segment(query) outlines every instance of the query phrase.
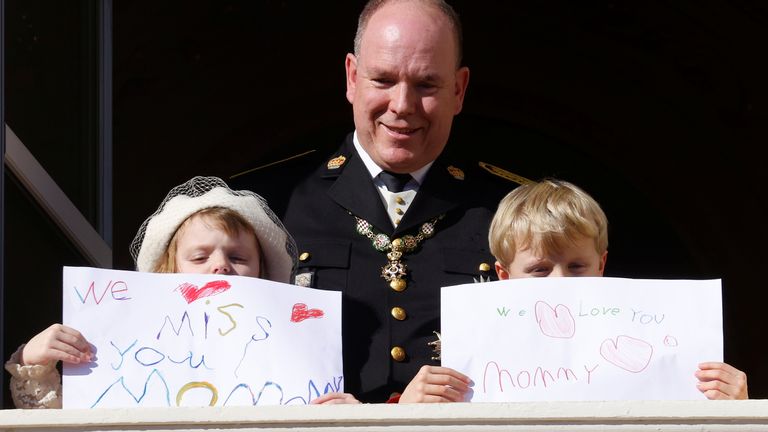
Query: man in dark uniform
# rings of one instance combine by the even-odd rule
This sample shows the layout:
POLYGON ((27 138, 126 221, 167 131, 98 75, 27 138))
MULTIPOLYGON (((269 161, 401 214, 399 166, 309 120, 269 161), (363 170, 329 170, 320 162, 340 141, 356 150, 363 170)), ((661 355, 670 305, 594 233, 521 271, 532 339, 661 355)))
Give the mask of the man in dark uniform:
MULTIPOLYGON (((469 78, 469 68, 461 66, 461 27, 455 12, 442 1, 395 0, 369 2, 361 15, 355 40, 355 53, 346 55, 347 97, 353 106, 356 131, 347 137, 340 149, 292 190, 282 219, 298 243, 300 258, 297 284, 342 292, 345 389, 363 401, 382 402, 403 391, 421 369, 420 382, 404 395, 402 401, 437 401, 461 399, 450 387, 458 379, 439 365, 439 359, 434 358, 433 343, 440 328, 440 287, 491 278, 494 259, 489 252, 487 236, 490 221, 500 198, 516 184, 503 180, 505 186, 491 185, 489 172, 500 172, 490 165, 458 164, 444 154, 454 116, 460 112, 469 78)), ((264 191, 264 184, 253 184, 253 189, 264 191)))

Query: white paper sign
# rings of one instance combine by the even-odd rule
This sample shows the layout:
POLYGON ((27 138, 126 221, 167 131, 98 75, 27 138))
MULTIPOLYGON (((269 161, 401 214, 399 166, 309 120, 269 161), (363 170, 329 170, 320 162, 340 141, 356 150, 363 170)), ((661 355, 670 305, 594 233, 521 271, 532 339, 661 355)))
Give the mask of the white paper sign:
POLYGON ((558 400, 705 399, 697 389, 694 374, 699 362, 723 360, 721 280, 690 281, 682 280, 644 280, 572 277, 568 278, 531 278, 447 287, 442 289, 442 364, 466 374, 473 380, 471 401, 549 401, 558 400))
POLYGON ((64 367, 63 390, 65 408, 158 406, 208 406, 302 404, 330 391, 342 391, 341 293, 305 288, 248 277, 186 274, 163 274, 65 267, 63 282, 64 324, 78 329, 96 349, 96 360, 90 364, 64 367))

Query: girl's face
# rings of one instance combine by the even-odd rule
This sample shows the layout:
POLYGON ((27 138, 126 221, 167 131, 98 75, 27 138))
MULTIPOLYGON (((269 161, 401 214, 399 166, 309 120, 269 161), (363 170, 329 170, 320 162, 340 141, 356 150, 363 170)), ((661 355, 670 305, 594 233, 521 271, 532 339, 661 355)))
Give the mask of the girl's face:
POLYGON ((194 216, 185 222, 177 240, 176 262, 177 272, 184 273, 223 274, 256 277, 260 277, 260 250, 256 237, 242 230, 235 236, 229 235, 222 229, 211 223, 203 216, 194 216))
POLYGON ((530 249, 517 250, 513 260, 506 269, 497 261, 495 266, 499 279, 521 278, 528 277, 554 277, 587 276, 599 277, 603 275, 607 255, 607 251, 601 255, 596 251, 593 239, 583 237, 573 244, 567 245, 560 254, 550 253, 535 253, 530 249))

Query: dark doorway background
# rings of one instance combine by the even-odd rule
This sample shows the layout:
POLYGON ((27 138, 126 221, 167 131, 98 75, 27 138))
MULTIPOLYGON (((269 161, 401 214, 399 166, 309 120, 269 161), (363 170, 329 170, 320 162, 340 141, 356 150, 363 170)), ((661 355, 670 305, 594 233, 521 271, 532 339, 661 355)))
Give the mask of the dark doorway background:
MULTIPOLYGON (((603 204, 611 223, 607 275, 650 278, 722 278, 726 360, 749 374, 751 397, 768 397, 768 350, 764 341, 767 284, 760 270, 768 259, 765 250, 768 233, 764 220, 766 168, 760 149, 768 140, 768 70, 765 51, 768 44, 768 6, 762 0, 722 2, 578 2, 556 0, 503 2, 452 1, 465 25, 465 63, 472 69, 465 109, 456 121, 450 150, 461 161, 484 161, 533 179, 551 175, 580 184, 603 204)), ((351 49, 360 2, 274 1, 137 1, 115 2, 114 241, 116 268, 133 268, 127 247, 142 219, 152 213, 169 188, 195 175, 229 175, 312 149, 329 152, 352 127, 351 110, 344 96, 344 55, 351 49)))

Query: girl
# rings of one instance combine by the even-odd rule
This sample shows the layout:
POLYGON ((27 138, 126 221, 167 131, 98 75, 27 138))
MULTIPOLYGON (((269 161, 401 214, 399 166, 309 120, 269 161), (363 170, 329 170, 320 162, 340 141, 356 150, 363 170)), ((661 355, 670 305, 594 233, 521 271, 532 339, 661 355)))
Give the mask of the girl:
MULTIPOLYGON (((138 272, 173 272, 219 274, 259 277, 290 284, 296 267, 296 247, 294 241, 277 217, 259 195, 249 191, 233 191, 218 177, 195 177, 185 183, 172 189, 155 212, 142 224, 130 247, 138 272)), ((16 408, 61 408, 61 385, 56 363, 60 361, 71 363, 90 362, 93 354, 87 341, 78 330, 59 324, 54 324, 20 347, 6 363, 6 368, 11 374, 11 393, 16 408)), ((312 403, 358 403, 350 394, 331 393, 317 399, 312 403)))

